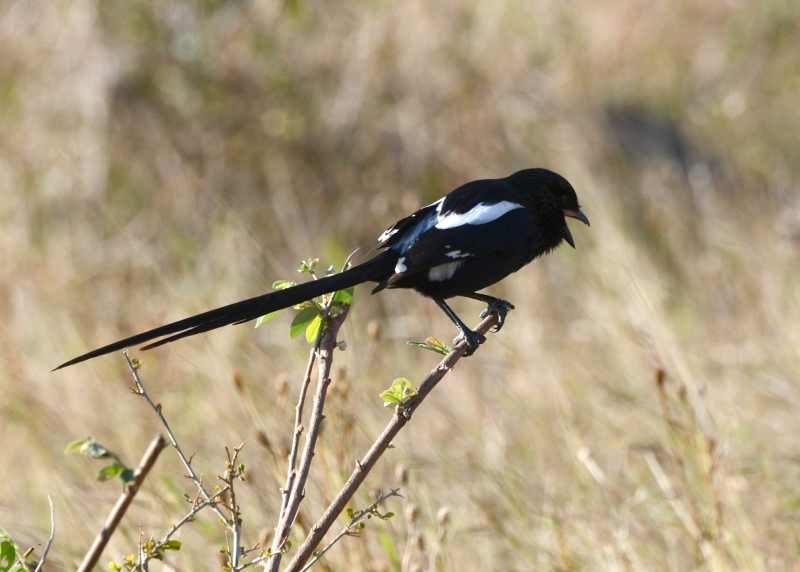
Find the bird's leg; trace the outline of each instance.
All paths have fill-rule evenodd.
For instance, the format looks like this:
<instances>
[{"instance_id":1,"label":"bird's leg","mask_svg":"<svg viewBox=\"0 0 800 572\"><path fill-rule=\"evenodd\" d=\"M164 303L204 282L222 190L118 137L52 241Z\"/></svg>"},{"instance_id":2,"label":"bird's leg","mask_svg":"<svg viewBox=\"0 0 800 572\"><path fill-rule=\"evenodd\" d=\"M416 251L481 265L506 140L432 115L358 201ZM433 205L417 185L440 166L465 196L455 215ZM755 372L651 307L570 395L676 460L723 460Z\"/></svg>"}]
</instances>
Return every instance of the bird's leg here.
<instances>
[{"instance_id":1,"label":"bird's leg","mask_svg":"<svg viewBox=\"0 0 800 572\"><path fill-rule=\"evenodd\" d=\"M478 332L471 330L446 303L443 299L435 298L433 299L441 309L442 309L458 328L460 335L452 341L456 346L462 339L466 341L467 347L464 356L472 355L479 345L485 341L485 336Z\"/></svg>"},{"instance_id":2,"label":"bird's leg","mask_svg":"<svg viewBox=\"0 0 800 572\"><path fill-rule=\"evenodd\" d=\"M514 305L508 301L484 294L476 293L464 294L462 296L487 303L487 307L481 312L480 317L484 318L492 313L498 316L498 324L491 330L498 333L503 326L507 315L509 311L515 309Z\"/></svg>"}]
</instances>

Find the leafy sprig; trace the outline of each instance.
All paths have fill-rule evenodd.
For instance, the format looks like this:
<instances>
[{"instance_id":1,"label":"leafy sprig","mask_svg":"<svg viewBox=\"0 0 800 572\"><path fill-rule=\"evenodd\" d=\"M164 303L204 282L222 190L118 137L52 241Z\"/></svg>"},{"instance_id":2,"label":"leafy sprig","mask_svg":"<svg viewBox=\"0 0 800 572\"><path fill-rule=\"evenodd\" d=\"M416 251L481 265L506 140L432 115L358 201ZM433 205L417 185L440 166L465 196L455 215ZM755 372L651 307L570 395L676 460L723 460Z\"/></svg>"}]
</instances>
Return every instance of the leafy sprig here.
<instances>
[{"instance_id":1,"label":"leafy sprig","mask_svg":"<svg viewBox=\"0 0 800 572\"><path fill-rule=\"evenodd\" d=\"M134 480L134 470L127 466L120 458L117 454L108 449L90 436L85 438L73 441L67 445L64 452L67 454L79 454L92 459L111 459L111 463L106 465L99 470L97 476L97 480L103 482L118 476L124 485Z\"/></svg>"},{"instance_id":2,"label":"leafy sprig","mask_svg":"<svg viewBox=\"0 0 800 572\"><path fill-rule=\"evenodd\" d=\"M302 332L308 344L315 344L319 336L324 332L327 316L338 315L353 303L354 293L354 286L328 294L325 294L297 304L291 308L297 311L289 327L289 334L291 338L298 337ZM317 279L316 269L319 263L319 258L309 258L302 261L297 269L299 273L309 274L313 279ZM262 316L256 320L255 327L258 328L270 321L284 310L278 310ZM283 290L297 285L295 281L285 280L276 280L272 285L273 290ZM334 273L335 269L331 266L328 270L328 274Z\"/></svg>"}]
</instances>

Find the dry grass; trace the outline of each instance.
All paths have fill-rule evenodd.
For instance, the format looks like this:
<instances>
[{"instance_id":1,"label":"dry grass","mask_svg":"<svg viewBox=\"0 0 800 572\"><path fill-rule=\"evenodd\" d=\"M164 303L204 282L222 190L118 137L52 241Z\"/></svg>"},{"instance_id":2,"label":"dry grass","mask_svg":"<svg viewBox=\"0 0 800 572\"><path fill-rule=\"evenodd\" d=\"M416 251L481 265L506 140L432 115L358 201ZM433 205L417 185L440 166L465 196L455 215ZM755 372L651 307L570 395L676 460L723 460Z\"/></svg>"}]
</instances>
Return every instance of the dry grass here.
<instances>
[{"instance_id":1,"label":"dry grass","mask_svg":"<svg viewBox=\"0 0 800 572\"><path fill-rule=\"evenodd\" d=\"M314 254L337 262L354 245L367 247L394 218L469 178L499 175L529 165L550 165L574 182L594 226L575 230L579 250L562 249L493 290L517 304L506 328L434 394L367 484L372 489L397 486L396 466L408 468L401 516L337 547L326 562L336 570L716 570L798 570L800 294L800 112L800 10L793 0L754 2L425 2L272 2L59 0L35 3L8 0L0 5L0 387L0 523L24 546L47 538L49 492L55 500L58 527L52 568L74 569L119 489L92 481L96 466L61 453L69 440L91 434L134 463L158 427L144 405L127 392L124 361L111 356L52 375L48 369L78 352L149 326L262 291L276 278L292 277L297 259ZM149 386L207 478L221 470L224 446L245 441L249 483L241 492L248 543L273 522L305 347L285 334L285 318L262 329L230 328L142 355ZM328 420L301 520L308 524L335 492L388 414L376 396L398 374L418 380L436 359L405 346L404 339L453 333L433 304L401 291L371 297L363 289L346 326ZM176 460L164 454L105 558L132 551L141 526L156 535L181 515L184 483ZM174 561L181 570L216 569L220 532L209 515L182 533L184 548Z\"/></svg>"}]
</instances>

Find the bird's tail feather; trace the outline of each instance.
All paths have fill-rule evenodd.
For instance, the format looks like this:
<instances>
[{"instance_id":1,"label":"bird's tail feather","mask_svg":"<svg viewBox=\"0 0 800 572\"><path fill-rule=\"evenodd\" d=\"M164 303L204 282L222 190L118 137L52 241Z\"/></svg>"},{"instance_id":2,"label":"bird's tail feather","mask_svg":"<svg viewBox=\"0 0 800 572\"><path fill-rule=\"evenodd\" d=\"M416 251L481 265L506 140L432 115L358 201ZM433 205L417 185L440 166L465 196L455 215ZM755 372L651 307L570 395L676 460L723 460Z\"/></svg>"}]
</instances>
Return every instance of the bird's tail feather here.
<instances>
[{"instance_id":1,"label":"bird's tail feather","mask_svg":"<svg viewBox=\"0 0 800 572\"><path fill-rule=\"evenodd\" d=\"M141 349L150 349L189 336L204 332L227 325L246 322L268 313L289 307L317 296L350 287L368 281L380 281L393 267L392 256L386 251L361 264L345 271L281 290L271 292L208 311L152 329L101 347L76 357L56 367L53 371L138 344L156 340Z\"/></svg>"}]
</instances>

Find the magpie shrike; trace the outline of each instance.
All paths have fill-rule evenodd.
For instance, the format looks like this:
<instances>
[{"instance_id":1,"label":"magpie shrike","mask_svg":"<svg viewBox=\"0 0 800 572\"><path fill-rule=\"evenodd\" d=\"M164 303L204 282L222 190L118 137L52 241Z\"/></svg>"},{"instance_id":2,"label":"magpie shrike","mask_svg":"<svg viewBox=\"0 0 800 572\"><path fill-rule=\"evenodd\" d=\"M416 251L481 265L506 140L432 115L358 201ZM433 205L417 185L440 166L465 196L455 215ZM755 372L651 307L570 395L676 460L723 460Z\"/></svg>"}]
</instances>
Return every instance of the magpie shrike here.
<instances>
[{"instance_id":1,"label":"magpie shrike","mask_svg":"<svg viewBox=\"0 0 800 572\"><path fill-rule=\"evenodd\" d=\"M386 229L378 239L379 253L369 260L343 272L234 303L161 326L98 348L58 365L58 369L134 345L152 341L141 349L149 349L189 336L231 324L241 324L273 311L289 307L317 296L366 282L376 282L373 293L388 288L407 288L433 299L455 324L467 346L465 354L470 355L486 338L471 329L458 317L445 300L457 296L472 298L488 304L481 317L493 313L498 316L497 331L501 327L508 311L514 308L510 302L476 292L495 283L558 246L563 240L576 247L566 221L567 216L589 225L589 220L580 208L575 191L566 179L552 171L537 168L519 171L505 178L477 180L464 184L437 201L422 208Z\"/></svg>"}]
</instances>

